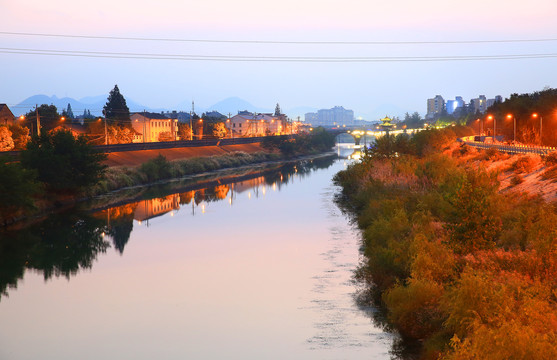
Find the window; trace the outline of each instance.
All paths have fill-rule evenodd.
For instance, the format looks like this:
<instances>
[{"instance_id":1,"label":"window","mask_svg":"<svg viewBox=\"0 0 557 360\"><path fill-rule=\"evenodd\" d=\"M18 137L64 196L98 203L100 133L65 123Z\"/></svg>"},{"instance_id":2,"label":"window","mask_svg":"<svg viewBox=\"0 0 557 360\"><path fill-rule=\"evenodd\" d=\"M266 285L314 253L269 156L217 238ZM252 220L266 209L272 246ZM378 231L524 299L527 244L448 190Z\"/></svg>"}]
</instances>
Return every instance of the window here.
<instances>
[{"instance_id":1,"label":"window","mask_svg":"<svg viewBox=\"0 0 557 360\"><path fill-rule=\"evenodd\" d=\"M242 123L239 123L239 127L242 127Z\"/></svg>"}]
</instances>

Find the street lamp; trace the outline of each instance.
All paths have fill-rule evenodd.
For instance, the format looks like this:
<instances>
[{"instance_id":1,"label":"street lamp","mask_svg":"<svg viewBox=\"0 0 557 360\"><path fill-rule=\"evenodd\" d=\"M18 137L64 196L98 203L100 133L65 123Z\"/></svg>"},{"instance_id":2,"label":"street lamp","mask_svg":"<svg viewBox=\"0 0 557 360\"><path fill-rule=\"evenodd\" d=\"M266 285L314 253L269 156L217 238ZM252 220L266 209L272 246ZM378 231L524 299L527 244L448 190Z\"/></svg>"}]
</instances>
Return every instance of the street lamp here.
<instances>
[{"instance_id":1,"label":"street lamp","mask_svg":"<svg viewBox=\"0 0 557 360\"><path fill-rule=\"evenodd\" d=\"M487 118L489 120L493 120L493 137L495 141L496 137L495 139L496 134L496 122L494 116L490 115L488 115Z\"/></svg>"},{"instance_id":2,"label":"street lamp","mask_svg":"<svg viewBox=\"0 0 557 360\"><path fill-rule=\"evenodd\" d=\"M516 121L515 117L511 114L507 114L506 118L510 120L512 117L513 121L513 142L516 142Z\"/></svg>"},{"instance_id":3,"label":"street lamp","mask_svg":"<svg viewBox=\"0 0 557 360\"><path fill-rule=\"evenodd\" d=\"M537 113L533 113L532 116L535 120L538 116L540 119L540 145L542 145L543 144L542 139L542 117Z\"/></svg>"}]
</instances>

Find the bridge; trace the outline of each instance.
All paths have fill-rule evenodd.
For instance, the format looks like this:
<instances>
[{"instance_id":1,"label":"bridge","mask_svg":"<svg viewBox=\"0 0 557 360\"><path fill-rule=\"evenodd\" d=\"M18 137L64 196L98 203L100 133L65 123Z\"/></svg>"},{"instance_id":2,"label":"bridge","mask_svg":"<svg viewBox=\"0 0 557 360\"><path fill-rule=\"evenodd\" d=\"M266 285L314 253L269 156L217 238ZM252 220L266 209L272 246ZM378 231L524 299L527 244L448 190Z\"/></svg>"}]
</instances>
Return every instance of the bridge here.
<instances>
[{"instance_id":1,"label":"bridge","mask_svg":"<svg viewBox=\"0 0 557 360\"><path fill-rule=\"evenodd\" d=\"M361 140L364 136L369 137L373 137L378 138L388 133L392 135L396 135L404 133L411 135L417 132L421 131L426 129L394 129L392 130L368 129L364 127L341 127L337 128L329 128L325 130L337 136L335 137L337 144L339 135L343 134L347 134L353 137L356 145L360 144Z\"/></svg>"},{"instance_id":2,"label":"bridge","mask_svg":"<svg viewBox=\"0 0 557 360\"><path fill-rule=\"evenodd\" d=\"M557 148L553 147L543 146L539 146L523 144L507 144L499 142L493 142L477 141L477 137L473 136L469 136L458 139L458 141L462 142L468 145L476 148L481 149L488 150L486 149L494 148L502 152L514 154L537 154L543 156L545 156L552 152L557 151Z\"/></svg>"}]
</instances>

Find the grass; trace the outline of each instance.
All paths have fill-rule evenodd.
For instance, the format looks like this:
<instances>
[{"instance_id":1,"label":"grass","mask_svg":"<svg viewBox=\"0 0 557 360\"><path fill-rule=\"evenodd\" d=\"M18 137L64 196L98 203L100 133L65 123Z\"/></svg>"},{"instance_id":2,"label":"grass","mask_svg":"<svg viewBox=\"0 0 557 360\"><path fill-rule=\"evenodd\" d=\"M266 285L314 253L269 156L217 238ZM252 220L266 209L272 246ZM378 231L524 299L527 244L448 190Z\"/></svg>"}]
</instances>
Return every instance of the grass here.
<instances>
[{"instance_id":1,"label":"grass","mask_svg":"<svg viewBox=\"0 0 557 360\"><path fill-rule=\"evenodd\" d=\"M147 184L167 179L175 178L228 168L231 168L270 161L280 160L280 155L271 153L262 152L250 154L243 152L235 152L230 154L207 157L198 157L173 161L169 161L162 155L148 161L137 167L113 167L108 169L103 180L91 189L90 195L98 195L122 188L131 186Z\"/></svg>"}]
</instances>

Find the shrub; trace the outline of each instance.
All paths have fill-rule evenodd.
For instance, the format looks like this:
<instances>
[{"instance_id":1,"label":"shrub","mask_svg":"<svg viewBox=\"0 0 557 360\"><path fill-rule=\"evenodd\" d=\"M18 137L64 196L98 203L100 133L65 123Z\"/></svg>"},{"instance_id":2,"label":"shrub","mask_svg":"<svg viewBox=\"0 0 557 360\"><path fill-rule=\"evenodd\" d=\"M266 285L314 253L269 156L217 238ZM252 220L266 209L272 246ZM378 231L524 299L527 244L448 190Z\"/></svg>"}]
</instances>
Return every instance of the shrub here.
<instances>
[{"instance_id":1,"label":"shrub","mask_svg":"<svg viewBox=\"0 0 557 360\"><path fill-rule=\"evenodd\" d=\"M27 149L21 152L21 163L25 168L37 171L38 180L44 183L51 192L77 193L99 182L103 177L107 167L100 162L106 158L105 154L100 153L89 144L84 136L74 137L70 131L61 130L51 134L45 131L40 137L36 136L27 144Z\"/></svg>"},{"instance_id":2,"label":"shrub","mask_svg":"<svg viewBox=\"0 0 557 360\"><path fill-rule=\"evenodd\" d=\"M172 175L171 166L169 161L163 155L159 154L157 157L146 162L141 165L139 170L146 175L148 181L155 181L170 178Z\"/></svg>"},{"instance_id":3,"label":"shrub","mask_svg":"<svg viewBox=\"0 0 557 360\"><path fill-rule=\"evenodd\" d=\"M546 169L541 176L543 180L553 180L553 182L557 182L557 164Z\"/></svg>"},{"instance_id":4,"label":"shrub","mask_svg":"<svg viewBox=\"0 0 557 360\"><path fill-rule=\"evenodd\" d=\"M441 328L444 318L438 306L443 292L443 287L437 283L427 280L422 280L410 279L408 286L397 284L383 294L383 299L389 310L389 320L396 325L402 335L408 337L415 339L423 339L430 336Z\"/></svg>"},{"instance_id":5,"label":"shrub","mask_svg":"<svg viewBox=\"0 0 557 360\"><path fill-rule=\"evenodd\" d=\"M546 156L544 158L544 163L547 165L557 165L557 151L553 151Z\"/></svg>"},{"instance_id":6,"label":"shrub","mask_svg":"<svg viewBox=\"0 0 557 360\"><path fill-rule=\"evenodd\" d=\"M511 166L511 170L518 174L521 173L529 173L539 164L541 160L539 156L535 155L526 155L518 158Z\"/></svg>"},{"instance_id":7,"label":"shrub","mask_svg":"<svg viewBox=\"0 0 557 360\"><path fill-rule=\"evenodd\" d=\"M510 182L511 186L515 186L519 185L524 182L524 180L520 175L516 174L511 178Z\"/></svg>"},{"instance_id":8,"label":"shrub","mask_svg":"<svg viewBox=\"0 0 557 360\"><path fill-rule=\"evenodd\" d=\"M10 217L16 216L19 211L28 210L34 208L34 203L33 196L40 192L39 184L35 181L35 172L25 169L16 163L11 163L6 159L0 159L0 220L4 220Z\"/></svg>"}]
</instances>

